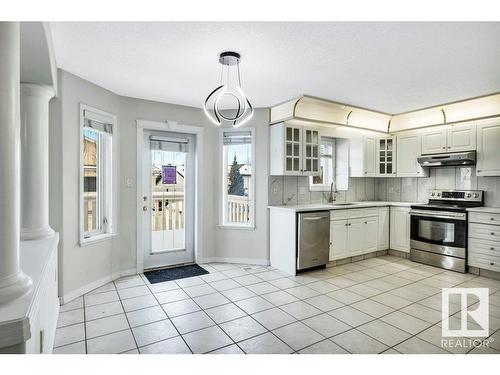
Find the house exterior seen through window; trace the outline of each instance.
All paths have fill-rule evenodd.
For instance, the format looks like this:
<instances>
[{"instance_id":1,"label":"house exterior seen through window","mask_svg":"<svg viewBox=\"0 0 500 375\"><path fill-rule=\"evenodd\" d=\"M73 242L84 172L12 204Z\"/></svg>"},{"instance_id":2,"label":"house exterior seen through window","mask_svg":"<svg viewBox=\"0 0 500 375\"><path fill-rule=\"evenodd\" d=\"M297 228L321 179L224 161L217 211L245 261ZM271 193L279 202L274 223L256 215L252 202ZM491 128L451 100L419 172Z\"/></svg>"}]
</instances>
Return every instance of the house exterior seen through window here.
<instances>
[{"instance_id":1,"label":"house exterior seen through window","mask_svg":"<svg viewBox=\"0 0 500 375\"><path fill-rule=\"evenodd\" d=\"M254 167L254 144L253 129L224 129L222 132L222 168L223 172L222 187L222 225L231 226L250 227L254 227Z\"/></svg>"},{"instance_id":2,"label":"house exterior seen through window","mask_svg":"<svg viewBox=\"0 0 500 375\"><path fill-rule=\"evenodd\" d=\"M94 112L82 106L81 113L82 120L81 153L81 200L80 204L81 212L80 236L81 242L103 234L111 233L111 219L112 147L113 119Z\"/></svg>"}]
</instances>

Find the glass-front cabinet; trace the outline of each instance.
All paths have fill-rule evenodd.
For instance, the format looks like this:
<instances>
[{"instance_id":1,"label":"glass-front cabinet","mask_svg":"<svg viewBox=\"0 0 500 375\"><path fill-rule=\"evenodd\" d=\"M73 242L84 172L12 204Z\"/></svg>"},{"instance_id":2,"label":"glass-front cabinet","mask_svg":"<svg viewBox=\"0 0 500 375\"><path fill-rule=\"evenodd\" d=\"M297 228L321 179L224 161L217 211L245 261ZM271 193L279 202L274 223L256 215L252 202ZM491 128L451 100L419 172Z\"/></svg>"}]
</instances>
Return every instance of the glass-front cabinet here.
<instances>
[{"instance_id":1,"label":"glass-front cabinet","mask_svg":"<svg viewBox=\"0 0 500 375\"><path fill-rule=\"evenodd\" d=\"M320 168L320 133L317 129L300 125L296 125L283 122L271 125L270 138L270 146L271 158L270 163L271 175L313 176L319 174Z\"/></svg>"},{"instance_id":2,"label":"glass-front cabinet","mask_svg":"<svg viewBox=\"0 0 500 375\"><path fill-rule=\"evenodd\" d=\"M296 173L300 173L302 169L301 151L302 139L302 128L295 126L285 126L285 171L292 174Z\"/></svg>"},{"instance_id":3,"label":"glass-front cabinet","mask_svg":"<svg viewBox=\"0 0 500 375\"><path fill-rule=\"evenodd\" d=\"M394 177L396 176L396 146L395 137L386 137L382 138L378 138L377 149L377 176Z\"/></svg>"},{"instance_id":4,"label":"glass-front cabinet","mask_svg":"<svg viewBox=\"0 0 500 375\"><path fill-rule=\"evenodd\" d=\"M302 173L308 175L315 175L319 173L319 148L320 140L319 131L313 129L303 128L304 138L304 155L303 159L304 163Z\"/></svg>"}]
</instances>

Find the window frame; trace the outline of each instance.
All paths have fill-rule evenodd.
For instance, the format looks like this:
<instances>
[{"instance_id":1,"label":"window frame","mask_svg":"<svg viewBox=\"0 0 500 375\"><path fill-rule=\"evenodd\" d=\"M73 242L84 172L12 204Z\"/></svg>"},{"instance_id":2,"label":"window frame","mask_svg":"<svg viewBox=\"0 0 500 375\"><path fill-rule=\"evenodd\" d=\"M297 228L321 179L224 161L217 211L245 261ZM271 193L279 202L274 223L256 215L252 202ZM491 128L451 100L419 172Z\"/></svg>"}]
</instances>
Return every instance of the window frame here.
<instances>
[{"instance_id":1,"label":"window frame","mask_svg":"<svg viewBox=\"0 0 500 375\"><path fill-rule=\"evenodd\" d=\"M80 118L79 137L80 141L79 154L79 245L84 246L90 243L99 242L115 235L113 223L113 192L114 162L115 158L114 153L114 134L116 131L116 116L85 104L80 103ZM101 229L86 232L84 226L85 221L84 198L84 147L83 143L84 139L85 119L91 119L100 122L104 122L112 124L113 130L113 134L106 134L96 131L99 135L98 150L98 159L96 167L96 190L101 192L100 204L95 206L98 213L99 221L101 221Z\"/></svg>"},{"instance_id":2,"label":"window frame","mask_svg":"<svg viewBox=\"0 0 500 375\"><path fill-rule=\"evenodd\" d=\"M219 228L228 229L251 230L255 230L256 202L256 162L255 158L256 154L255 149L255 127L242 127L240 128L221 128L219 134L219 165L222 169L221 173L219 193L221 198L221 203L219 206ZM224 133L241 132L243 131L248 131L251 135L251 155L252 165L251 200L250 209L252 214L249 223L236 223L226 222L227 188L227 184L226 184L228 172L226 167L227 161L224 142Z\"/></svg>"},{"instance_id":3,"label":"window frame","mask_svg":"<svg viewBox=\"0 0 500 375\"><path fill-rule=\"evenodd\" d=\"M309 176L309 191L316 191L323 192L330 191L331 187L331 182L334 182L335 186L336 184L336 142L335 138L329 137L325 137L321 136L319 143L320 149L319 163L321 168L322 155L321 152L321 146L325 140L325 142L333 143L332 158L332 169L331 173L332 177L332 181L326 184L313 184L313 180L314 176Z\"/></svg>"}]
</instances>

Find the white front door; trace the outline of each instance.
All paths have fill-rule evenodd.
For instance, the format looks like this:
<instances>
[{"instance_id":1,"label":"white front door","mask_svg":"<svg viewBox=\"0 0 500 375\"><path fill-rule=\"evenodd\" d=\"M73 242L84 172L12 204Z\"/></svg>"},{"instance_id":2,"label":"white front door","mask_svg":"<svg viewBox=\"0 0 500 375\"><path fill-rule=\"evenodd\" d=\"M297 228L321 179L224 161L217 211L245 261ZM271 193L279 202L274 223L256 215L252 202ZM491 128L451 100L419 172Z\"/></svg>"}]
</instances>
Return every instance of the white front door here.
<instances>
[{"instance_id":1,"label":"white front door","mask_svg":"<svg viewBox=\"0 0 500 375\"><path fill-rule=\"evenodd\" d=\"M195 200L194 189L195 184L194 175L195 136L186 134L166 132L144 131L143 158L143 198L144 268L148 269L194 262L194 204Z\"/></svg>"}]
</instances>

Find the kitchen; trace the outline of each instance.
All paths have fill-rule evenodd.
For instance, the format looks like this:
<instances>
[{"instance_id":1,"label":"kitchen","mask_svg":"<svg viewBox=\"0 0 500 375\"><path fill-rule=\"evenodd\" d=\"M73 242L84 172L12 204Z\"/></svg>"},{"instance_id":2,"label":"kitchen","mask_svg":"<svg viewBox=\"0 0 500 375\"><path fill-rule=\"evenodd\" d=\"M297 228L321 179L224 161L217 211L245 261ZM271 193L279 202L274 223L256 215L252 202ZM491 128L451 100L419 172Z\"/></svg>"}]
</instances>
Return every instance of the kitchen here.
<instances>
[{"instance_id":1,"label":"kitchen","mask_svg":"<svg viewBox=\"0 0 500 375\"><path fill-rule=\"evenodd\" d=\"M292 275L319 266L334 266L388 254L463 273L467 272L500 279L499 205L500 161L500 121L496 117L500 111L500 95L491 95L392 116L316 98L304 96L271 108L271 162L269 187L270 237L270 264ZM331 155L324 157L327 139L333 140L337 146L333 160ZM323 180L323 189L317 189L313 181L318 174ZM333 168L334 173L327 174L324 168Z\"/></svg>"}]
</instances>

